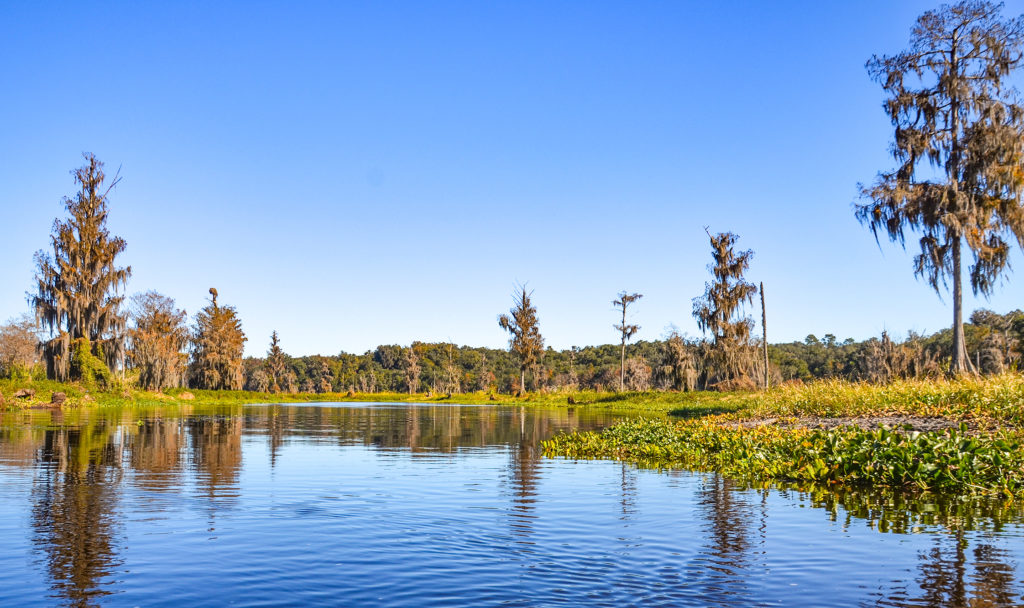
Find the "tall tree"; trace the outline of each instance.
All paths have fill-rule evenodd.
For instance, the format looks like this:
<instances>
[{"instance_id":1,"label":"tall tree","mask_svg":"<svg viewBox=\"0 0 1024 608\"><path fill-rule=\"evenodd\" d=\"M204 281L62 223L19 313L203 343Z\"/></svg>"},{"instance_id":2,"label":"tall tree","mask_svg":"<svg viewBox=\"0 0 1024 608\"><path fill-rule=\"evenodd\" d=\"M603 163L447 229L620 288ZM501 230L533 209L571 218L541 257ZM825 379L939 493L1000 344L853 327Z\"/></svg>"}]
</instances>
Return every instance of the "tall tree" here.
<instances>
[{"instance_id":1,"label":"tall tree","mask_svg":"<svg viewBox=\"0 0 1024 608\"><path fill-rule=\"evenodd\" d=\"M1005 20L1000 15L1001 6L987 1L969 0L922 14L911 32L910 49L892 56L875 56L866 63L868 71L889 96L884 106L896 131L891 151L899 167L880 174L872 187L862 187L863 204L857 205L856 215L877 237L883 230L891 240L905 246L905 231L921 232L920 253L914 258L915 274L925 278L938 294L951 278L954 309L953 346L949 372L954 375L970 371L972 366L965 346L962 303L962 247L965 243L974 258L969 273L973 293L990 295L1001 273L1007 268L1010 239L1024 245L1024 207L1021 198L1024 176L1020 166L1024 155L1024 113L1014 89L1005 82L1021 62L1024 22L1021 18ZM926 160L933 170L929 173L920 169Z\"/></svg>"},{"instance_id":2,"label":"tall tree","mask_svg":"<svg viewBox=\"0 0 1024 608\"><path fill-rule=\"evenodd\" d=\"M282 388L286 384L285 377L286 367L287 363L285 354L279 343L279 337L277 331L273 329L272 333L270 347L267 353L266 366L269 379L269 391L276 393L281 392Z\"/></svg>"},{"instance_id":3,"label":"tall tree","mask_svg":"<svg viewBox=\"0 0 1024 608\"><path fill-rule=\"evenodd\" d=\"M639 331L640 326L636 324L627 324L627 307L644 296L639 293L628 294L626 291L621 291L618 295L618 299L612 302L615 307L621 309L622 315L622 323L612 326L621 333L620 374L619 388L620 392L624 390L625 366L625 357L626 345L629 339Z\"/></svg>"},{"instance_id":4,"label":"tall tree","mask_svg":"<svg viewBox=\"0 0 1024 608\"><path fill-rule=\"evenodd\" d=\"M217 291L211 287L211 303L196 315L193 332L191 358L188 371L189 385L195 388L218 390L238 390L243 387L244 379L242 356L246 339L234 307L228 306L221 307L217 303Z\"/></svg>"},{"instance_id":5,"label":"tall tree","mask_svg":"<svg viewBox=\"0 0 1024 608\"><path fill-rule=\"evenodd\" d=\"M130 364L139 371L139 385L145 389L156 390L183 385L186 365L186 356L183 352L187 346L189 337L185 322L186 312L175 308L175 301L154 291L141 294L136 294L131 301L130 319L132 325L128 332L129 342L128 356Z\"/></svg>"},{"instance_id":6,"label":"tall tree","mask_svg":"<svg viewBox=\"0 0 1024 608\"><path fill-rule=\"evenodd\" d=\"M706 284L705 295L693 299L693 314L702 332L711 335L712 341L709 357L711 364L707 373L706 384L734 380L744 376L751 362L750 340L753 321L741 312L743 304L751 304L758 288L744 279L744 272L748 269L753 252L749 250L738 252L733 251L739 237L732 233L721 233L714 235L708 233L712 250L713 264L708 267L715 280Z\"/></svg>"},{"instance_id":7,"label":"tall tree","mask_svg":"<svg viewBox=\"0 0 1024 608\"><path fill-rule=\"evenodd\" d=\"M543 351L544 343L542 336L539 332L537 312L531 301L532 292L527 292L525 285L521 285L513 296L514 304L508 315L503 314L498 317L499 326L510 334L510 350L518 356L520 365L520 393L525 393L525 376L526 370L538 362Z\"/></svg>"},{"instance_id":8,"label":"tall tree","mask_svg":"<svg viewBox=\"0 0 1024 608\"><path fill-rule=\"evenodd\" d=\"M125 318L121 311L123 296L118 293L126 285L131 273L131 267L117 267L116 258L126 247L125 240L110 235L106 227L108 194L119 180L116 176L105 186L104 164L91 154L84 154L86 164L71 173L80 190L73 199L65 197L63 203L70 215L66 221L55 220L51 236L52 253L36 252L36 294L28 296L39 324L51 336L41 346L49 377L63 381L73 378L72 354L73 343L86 340L94 355L102 354L107 368L112 368L124 357L124 338Z\"/></svg>"}]
</instances>

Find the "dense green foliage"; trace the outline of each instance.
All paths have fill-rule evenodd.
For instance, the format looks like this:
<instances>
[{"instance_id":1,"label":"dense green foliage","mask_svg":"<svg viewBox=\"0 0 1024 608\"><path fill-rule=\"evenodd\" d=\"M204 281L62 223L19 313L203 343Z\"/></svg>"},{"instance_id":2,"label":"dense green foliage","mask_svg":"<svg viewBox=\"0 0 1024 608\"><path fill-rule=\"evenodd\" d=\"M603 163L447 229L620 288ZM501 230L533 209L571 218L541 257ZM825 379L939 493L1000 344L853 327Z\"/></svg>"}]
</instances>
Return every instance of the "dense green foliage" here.
<instances>
[{"instance_id":1,"label":"dense green foliage","mask_svg":"<svg viewBox=\"0 0 1024 608\"><path fill-rule=\"evenodd\" d=\"M79 338L71 342L71 364L70 369L71 377L75 378L87 388L98 388L103 389L110 388L113 384L112 374L103 359L104 357L102 345L92 346L86 338Z\"/></svg>"},{"instance_id":2,"label":"dense green foliage","mask_svg":"<svg viewBox=\"0 0 1024 608\"><path fill-rule=\"evenodd\" d=\"M700 470L715 470L734 477L757 480L779 479L803 482L907 486L935 491L980 492L1001 492L1011 496L1024 495L1024 434L1008 431L982 435L969 434L965 427L934 433L901 432L885 428L866 430L850 427L828 430L787 430L771 425L748 428L724 426L711 418L679 422L643 419L620 423L602 432L560 435L544 443L545 453L574 458L616 458L653 466L674 466Z\"/></svg>"}]
</instances>

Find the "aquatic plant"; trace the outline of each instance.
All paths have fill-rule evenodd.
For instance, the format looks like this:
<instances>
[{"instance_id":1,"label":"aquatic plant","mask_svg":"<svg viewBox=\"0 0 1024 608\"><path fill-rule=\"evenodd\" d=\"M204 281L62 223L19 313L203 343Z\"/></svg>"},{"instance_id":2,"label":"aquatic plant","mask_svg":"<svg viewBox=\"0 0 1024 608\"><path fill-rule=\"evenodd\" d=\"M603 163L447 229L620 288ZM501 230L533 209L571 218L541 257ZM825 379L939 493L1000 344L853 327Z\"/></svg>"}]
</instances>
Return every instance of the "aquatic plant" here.
<instances>
[{"instance_id":1,"label":"aquatic plant","mask_svg":"<svg viewBox=\"0 0 1024 608\"><path fill-rule=\"evenodd\" d=\"M873 485L971 493L999 492L1009 496L1024 496L1024 433L1006 430L988 434L970 433L965 425L944 431L924 433L887 428L864 430L857 427L843 427L831 430L786 429L772 424L750 428L724 426L719 419L702 419L677 422L649 419L626 420L599 433L563 434L543 443L546 455L574 458L614 458L654 467L673 467L717 471L733 477L756 480L776 479L829 484Z\"/></svg>"}]
</instances>

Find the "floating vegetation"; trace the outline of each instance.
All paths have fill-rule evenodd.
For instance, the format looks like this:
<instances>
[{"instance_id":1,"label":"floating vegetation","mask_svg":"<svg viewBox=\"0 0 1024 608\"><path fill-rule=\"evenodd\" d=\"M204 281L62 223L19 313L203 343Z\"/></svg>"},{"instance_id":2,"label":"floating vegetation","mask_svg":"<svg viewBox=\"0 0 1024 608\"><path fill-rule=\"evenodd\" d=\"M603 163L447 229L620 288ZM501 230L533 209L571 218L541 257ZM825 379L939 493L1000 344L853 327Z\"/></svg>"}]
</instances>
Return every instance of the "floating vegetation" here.
<instances>
[{"instance_id":1,"label":"floating vegetation","mask_svg":"<svg viewBox=\"0 0 1024 608\"><path fill-rule=\"evenodd\" d=\"M576 433L557 436L543 444L546 455L574 458L611 458L634 462L642 466L718 471L728 476L751 480L780 480L823 484L872 485L965 493L999 493L1009 497L1024 496L1024 433L1006 430L985 434L970 433L966 426L928 433L881 427L870 431L848 426L830 430L787 429L772 425L750 428L723 426L720 419L707 418L679 422L643 419L622 422L599 433Z\"/></svg>"}]
</instances>

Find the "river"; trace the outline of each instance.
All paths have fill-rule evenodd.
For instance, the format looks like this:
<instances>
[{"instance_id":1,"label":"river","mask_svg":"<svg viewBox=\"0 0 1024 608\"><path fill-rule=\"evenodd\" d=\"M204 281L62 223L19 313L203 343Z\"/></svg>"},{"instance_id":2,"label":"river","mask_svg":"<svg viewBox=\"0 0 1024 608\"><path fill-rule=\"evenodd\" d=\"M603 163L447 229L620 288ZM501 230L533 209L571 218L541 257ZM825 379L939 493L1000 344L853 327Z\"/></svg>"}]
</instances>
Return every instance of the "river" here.
<instances>
[{"instance_id":1,"label":"river","mask_svg":"<svg viewBox=\"0 0 1024 608\"><path fill-rule=\"evenodd\" d=\"M1024 606L1024 512L1019 505L945 497L910 497L892 492L800 490L782 487L753 487L709 473L645 470L612 461L575 461L542 457L538 441L570 429L601 429L621 416L587 410L404 404L315 404L7 412L0 415L0 606L148 606L152 605L593 606Z\"/></svg>"}]
</instances>

